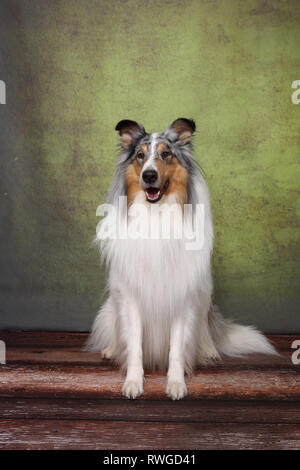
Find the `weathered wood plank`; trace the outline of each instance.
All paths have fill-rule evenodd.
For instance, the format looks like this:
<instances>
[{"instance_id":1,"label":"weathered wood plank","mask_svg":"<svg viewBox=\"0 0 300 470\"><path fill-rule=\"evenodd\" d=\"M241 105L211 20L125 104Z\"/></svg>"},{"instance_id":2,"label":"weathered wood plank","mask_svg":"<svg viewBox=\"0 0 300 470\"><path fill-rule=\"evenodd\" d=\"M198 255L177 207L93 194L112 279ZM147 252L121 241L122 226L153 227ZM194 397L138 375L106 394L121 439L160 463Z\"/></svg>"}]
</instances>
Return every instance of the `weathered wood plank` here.
<instances>
[{"instance_id":1,"label":"weathered wood plank","mask_svg":"<svg viewBox=\"0 0 300 470\"><path fill-rule=\"evenodd\" d=\"M72 347L67 347L59 348L55 347L48 348L26 347L7 347L6 360L7 364L52 364L89 365L99 365L111 367L115 365L110 361L101 359L100 353L91 353L83 352L80 348Z\"/></svg>"},{"instance_id":2,"label":"weathered wood plank","mask_svg":"<svg viewBox=\"0 0 300 470\"><path fill-rule=\"evenodd\" d=\"M0 419L55 419L129 421L184 422L255 423L283 423L300 424L300 402L275 402L247 401L242 402L218 401L186 400L173 402L164 400L140 400L134 401L117 399L113 400L105 399L64 399L20 398L0 398Z\"/></svg>"},{"instance_id":3,"label":"weathered wood plank","mask_svg":"<svg viewBox=\"0 0 300 470\"><path fill-rule=\"evenodd\" d=\"M90 353L84 352L78 348L74 347L54 348L14 347L8 347L6 357L7 364L58 364L81 365L99 365L111 367L115 366L113 362L101 359L100 353ZM257 355L253 354L242 358L225 358L222 362L214 364L209 368L261 368L280 368L293 367L291 360L291 352L283 350L281 356Z\"/></svg>"},{"instance_id":4,"label":"weathered wood plank","mask_svg":"<svg viewBox=\"0 0 300 470\"><path fill-rule=\"evenodd\" d=\"M300 335L298 334L291 335L293 334L289 335L266 335L276 348L280 350L286 350L291 351L291 348L292 344L295 340L300 341Z\"/></svg>"},{"instance_id":5,"label":"weathered wood plank","mask_svg":"<svg viewBox=\"0 0 300 470\"><path fill-rule=\"evenodd\" d=\"M103 449L108 450L121 449L158 449L162 450L187 449L225 449L229 450L244 449L274 449L289 450L300 449L300 425L280 424L237 424L205 423L174 423L140 422L132 423L124 422L57 420L0 420L0 449Z\"/></svg>"},{"instance_id":6,"label":"weathered wood plank","mask_svg":"<svg viewBox=\"0 0 300 470\"><path fill-rule=\"evenodd\" d=\"M56 397L107 398L120 398L123 377L118 369L100 366L38 365L23 366L19 365L2 365L0 377L0 396ZM187 381L189 398L196 399L257 400L300 400L300 380L299 369L277 370L218 369L197 370L192 378ZM145 392L142 399L165 399L165 376L155 372L148 372L145 376Z\"/></svg>"},{"instance_id":7,"label":"weathered wood plank","mask_svg":"<svg viewBox=\"0 0 300 470\"><path fill-rule=\"evenodd\" d=\"M165 374L146 371L145 394L141 399L131 401L120 397L124 376L108 361L101 360L99 354L84 353L80 350L87 337L86 333L0 332L0 336L7 344L7 365L0 365L0 448L25 449L194 449L300 449L300 368L291 364L291 342L300 339L300 335L270 336L272 340L282 353L281 357L254 355L239 359L226 359L223 363L197 370L188 381L189 398L174 403L165 396Z\"/></svg>"},{"instance_id":8,"label":"weathered wood plank","mask_svg":"<svg viewBox=\"0 0 300 470\"><path fill-rule=\"evenodd\" d=\"M2 340L6 343L7 347L15 346L16 347L26 347L49 348L54 347L58 348L71 347L76 347L81 348L87 340L88 333L58 332L32 331L22 331L7 330L3 331L0 331L0 340Z\"/></svg>"},{"instance_id":9,"label":"weathered wood plank","mask_svg":"<svg viewBox=\"0 0 300 470\"><path fill-rule=\"evenodd\" d=\"M46 347L50 348L53 347L81 347L86 341L89 333L69 332L55 332L33 331L21 331L7 330L5 331L0 331L0 339L6 342L7 346L21 347L25 346L41 348ZM292 342L295 340L300 340L300 335L266 335L274 344L277 348L290 350Z\"/></svg>"}]
</instances>

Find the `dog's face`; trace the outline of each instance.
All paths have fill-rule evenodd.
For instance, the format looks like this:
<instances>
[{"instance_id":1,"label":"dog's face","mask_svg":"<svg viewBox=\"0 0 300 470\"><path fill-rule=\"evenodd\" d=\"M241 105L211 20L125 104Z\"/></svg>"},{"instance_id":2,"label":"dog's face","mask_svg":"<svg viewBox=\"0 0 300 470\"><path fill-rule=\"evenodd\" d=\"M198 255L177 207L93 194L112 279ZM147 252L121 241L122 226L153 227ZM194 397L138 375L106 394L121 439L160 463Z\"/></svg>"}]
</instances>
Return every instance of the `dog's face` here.
<instances>
[{"instance_id":1,"label":"dog's face","mask_svg":"<svg viewBox=\"0 0 300 470\"><path fill-rule=\"evenodd\" d=\"M156 203L162 199L166 195L173 193L178 201L183 204L187 201L187 187L188 171L184 162L180 157L183 147L190 144L191 137L195 129L194 121L181 118L175 121L169 126L165 132L159 133L148 134L142 126L133 121L120 121L116 127L121 137L121 144L126 154L126 159L127 165L125 175L128 200L129 205L137 192L143 191L145 195L146 200L151 203Z\"/></svg>"}]
</instances>

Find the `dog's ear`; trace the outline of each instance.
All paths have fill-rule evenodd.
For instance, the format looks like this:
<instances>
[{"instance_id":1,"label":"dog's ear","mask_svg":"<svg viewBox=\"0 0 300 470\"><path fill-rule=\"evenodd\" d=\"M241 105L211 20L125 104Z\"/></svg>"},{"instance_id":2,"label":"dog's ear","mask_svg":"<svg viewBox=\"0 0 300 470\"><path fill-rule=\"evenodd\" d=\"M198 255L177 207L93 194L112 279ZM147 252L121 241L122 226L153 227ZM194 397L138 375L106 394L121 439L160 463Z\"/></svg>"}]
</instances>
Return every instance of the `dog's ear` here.
<instances>
[{"instance_id":1,"label":"dog's ear","mask_svg":"<svg viewBox=\"0 0 300 470\"><path fill-rule=\"evenodd\" d=\"M118 131L121 138L121 145L125 148L129 148L135 138L144 136L146 133L144 127L137 123L137 122L130 120L122 120L116 125L115 130Z\"/></svg>"},{"instance_id":2,"label":"dog's ear","mask_svg":"<svg viewBox=\"0 0 300 470\"><path fill-rule=\"evenodd\" d=\"M177 118L169 127L169 129L171 129L175 131L183 144L187 144L187 143L191 142L192 135L195 131L196 130L196 126L194 120L190 119L182 118Z\"/></svg>"}]
</instances>

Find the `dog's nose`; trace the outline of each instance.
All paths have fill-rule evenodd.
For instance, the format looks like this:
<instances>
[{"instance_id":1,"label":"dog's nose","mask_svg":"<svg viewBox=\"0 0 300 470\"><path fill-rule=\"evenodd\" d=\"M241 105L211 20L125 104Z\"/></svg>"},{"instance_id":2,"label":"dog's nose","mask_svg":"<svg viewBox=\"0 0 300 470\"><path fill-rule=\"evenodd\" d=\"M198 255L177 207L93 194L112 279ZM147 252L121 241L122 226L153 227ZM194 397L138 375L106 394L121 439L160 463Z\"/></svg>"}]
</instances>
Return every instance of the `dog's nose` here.
<instances>
[{"instance_id":1,"label":"dog's nose","mask_svg":"<svg viewBox=\"0 0 300 470\"><path fill-rule=\"evenodd\" d=\"M145 170L142 175L144 182L150 184L155 183L158 177L157 171L155 170Z\"/></svg>"}]
</instances>

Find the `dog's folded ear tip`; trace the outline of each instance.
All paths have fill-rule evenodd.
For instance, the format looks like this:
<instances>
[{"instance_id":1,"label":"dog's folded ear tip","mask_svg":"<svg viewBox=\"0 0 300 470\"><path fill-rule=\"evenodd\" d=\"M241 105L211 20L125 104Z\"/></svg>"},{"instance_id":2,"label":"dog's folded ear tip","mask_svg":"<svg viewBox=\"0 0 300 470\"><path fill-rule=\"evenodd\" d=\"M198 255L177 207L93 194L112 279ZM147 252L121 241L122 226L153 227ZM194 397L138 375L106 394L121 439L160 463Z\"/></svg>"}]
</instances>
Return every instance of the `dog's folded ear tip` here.
<instances>
[{"instance_id":1,"label":"dog's folded ear tip","mask_svg":"<svg viewBox=\"0 0 300 470\"><path fill-rule=\"evenodd\" d=\"M183 118L179 118L172 122L172 123L169 127L169 129L173 130L176 132L180 139L183 144L187 144L191 142L192 136L194 133L196 129L196 125L194 120L192 119Z\"/></svg>"},{"instance_id":2,"label":"dog's folded ear tip","mask_svg":"<svg viewBox=\"0 0 300 470\"><path fill-rule=\"evenodd\" d=\"M135 121L133 121L130 119L122 119L122 121L119 121L115 128L115 130L120 132L121 130L126 128L129 129L137 129L143 127Z\"/></svg>"},{"instance_id":3,"label":"dog's folded ear tip","mask_svg":"<svg viewBox=\"0 0 300 470\"><path fill-rule=\"evenodd\" d=\"M122 128L127 127L135 126L139 126L138 123L132 120L126 119L125 119L118 122L115 127L115 130L118 131L122 130Z\"/></svg>"},{"instance_id":4,"label":"dog's folded ear tip","mask_svg":"<svg viewBox=\"0 0 300 470\"><path fill-rule=\"evenodd\" d=\"M192 132L195 132L196 128L196 124L194 119L190 118L185 118L181 117L172 122L171 127L173 126L180 125L178 124L184 125L184 124L190 128Z\"/></svg>"},{"instance_id":5,"label":"dog's folded ear tip","mask_svg":"<svg viewBox=\"0 0 300 470\"><path fill-rule=\"evenodd\" d=\"M119 131L122 126L122 122L124 121L120 121L116 124L115 129L117 131Z\"/></svg>"},{"instance_id":6,"label":"dog's folded ear tip","mask_svg":"<svg viewBox=\"0 0 300 470\"><path fill-rule=\"evenodd\" d=\"M115 130L118 131L121 138L121 145L125 148L129 148L134 139L138 136L142 136L146 133L144 127L135 121L127 119L123 120L119 121L115 127Z\"/></svg>"},{"instance_id":7,"label":"dog's folded ear tip","mask_svg":"<svg viewBox=\"0 0 300 470\"><path fill-rule=\"evenodd\" d=\"M195 132L196 128L196 123L194 119L187 119L187 120L193 129L193 132Z\"/></svg>"}]
</instances>

